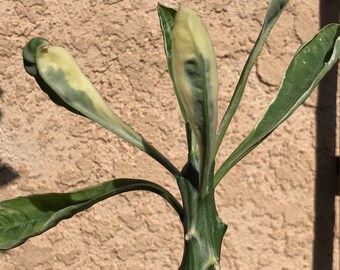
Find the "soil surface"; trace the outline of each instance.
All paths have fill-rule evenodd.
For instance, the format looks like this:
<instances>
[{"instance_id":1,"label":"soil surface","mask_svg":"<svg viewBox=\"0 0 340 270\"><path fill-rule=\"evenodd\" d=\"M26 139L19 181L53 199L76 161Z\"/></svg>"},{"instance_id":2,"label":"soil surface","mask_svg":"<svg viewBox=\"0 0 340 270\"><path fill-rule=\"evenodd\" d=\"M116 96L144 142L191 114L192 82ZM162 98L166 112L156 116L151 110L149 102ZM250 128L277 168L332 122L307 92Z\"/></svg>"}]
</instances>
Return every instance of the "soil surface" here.
<instances>
[{"instance_id":1,"label":"soil surface","mask_svg":"<svg viewBox=\"0 0 340 270\"><path fill-rule=\"evenodd\" d=\"M44 37L54 44L67 48L74 56L83 70L116 113L162 152L180 169L186 162L185 132L168 73L156 8L157 1L143 0L107 0L101 1L1 0L0 8L0 200L36 193L65 192L89 186L111 179L125 177L150 179L165 186L179 198L176 182L157 162L99 126L52 103L23 68L21 51L26 42L34 36ZM334 246L332 250L333 239L316 236L317 213L316 176L329 173L329 168L317 173L317 149L322 149L326 157L331 156L335 149L317 141L317 92L315 91L303 106L229 173L217 190L217 199L220 216L229 226L223 245L221 263L223 269L291 269L339 269L339 226L335 227ZM23 245L10 251L0 253L0 269L9 270L108 269L112 270L177 269L181 261L183 234L180 222L174 211L158 196L145 192L136 192L113 197L66 221L44 234L29 240ZM298 47L320 29L320 12L319 1L291 0L272 32L256 66L251 74L242 103L232 123L219 153L217 163L217 168L250 131L280 86L284 71ZM260 30L268 1L224 0L198 1L181 1L182 5L195 9L205 21L216 51L220 81L219 114L221 118L229 102L243 66ZM339 209L339 197L322 213L325 221L330 220ZM178 1L161 1L173 7L178 7ZM327 136L329 117L324 119L324 132ZM335 110L332 100L330 105L323 108L325 112ZM338 10L334 4L327 12Z\"/></svg>"}]
</instances>

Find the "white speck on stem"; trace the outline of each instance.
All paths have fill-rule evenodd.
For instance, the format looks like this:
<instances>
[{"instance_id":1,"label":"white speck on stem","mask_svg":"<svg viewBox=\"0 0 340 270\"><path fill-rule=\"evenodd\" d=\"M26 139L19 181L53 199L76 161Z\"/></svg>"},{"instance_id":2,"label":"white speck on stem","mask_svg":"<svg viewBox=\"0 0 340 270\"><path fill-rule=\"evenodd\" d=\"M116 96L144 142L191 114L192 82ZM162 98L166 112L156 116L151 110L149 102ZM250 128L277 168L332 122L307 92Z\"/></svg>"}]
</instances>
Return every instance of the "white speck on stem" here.
<instances>
[{"instance_id":1,"label":"white speck on stem","mask_svg":"<svg viewBox=\"0 0 340 270\"><path fill-rule=\"evenodd\" d=\"M189 232L185 234L185 240L188 241L192 238L192 234Z\"/></svg>"},{"instance_id":2,"label":"white speck on stem","mask_svg":"<svg viewBox=\"0 0 340 270\"><path fill-rule=\"evenodd\" d=\"M193 235L195 235L196 230L194 229L196 228L190 228L186 234L185 235L185 240L188 241L192 239Z\"/></svg>"}]
</instances>

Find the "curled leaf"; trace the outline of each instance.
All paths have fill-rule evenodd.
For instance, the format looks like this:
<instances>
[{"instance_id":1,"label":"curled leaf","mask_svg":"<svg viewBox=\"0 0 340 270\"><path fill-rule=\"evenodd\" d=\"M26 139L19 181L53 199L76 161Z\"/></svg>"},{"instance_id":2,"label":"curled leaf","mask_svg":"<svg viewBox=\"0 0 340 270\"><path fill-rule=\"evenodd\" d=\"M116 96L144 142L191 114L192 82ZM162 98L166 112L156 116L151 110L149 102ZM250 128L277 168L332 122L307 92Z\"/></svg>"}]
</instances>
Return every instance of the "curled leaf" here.
<instances>
[{"instance_id":1,"label":"curled leaf","mask_svg":"<svg viewBox=\"0 0 340 270\"><path fill-rule=\"evenodd\" d=\"M10 249L18 246L22 244L28 239L41 234L55 226L61 221L70 218L76 214L88 209L97 203L114 196L127 192L141 190L152 192L161 196L171 205L178 214L181 219L183 219L183 210L180 204L170 192L157 184L146 180L138 179L116 179L77 191L65 193L57 193L37 194L25 197L20 197L0 202L0 251Z\"/></svg>"},{"instance_id":2,"label":"curled leaf","mask_svg":"<svg viewBox=\"0 0 340 270\"><path fill-rule=\"evenodd\" d=\"M60 98L70 106L79 111L88 117L104 126L119 126L123 127L124 125L115 113L111 110L90 81L83 73L73 57L68 51L61 47L46 44L37 48L36 59L37 67L40 75L45 82L49 85Z\"/></svg>"},{"instance_id":3,"label":"curled leaf","mask_svg":"<svg viewBox=\"0 0 340 270\"><path fill-rule=\"evenodd\" d=\"M35 77L38 83L43 90L48 93L52 100L59 105L63 106L67 109L85 116L89 118L128 141L142 150L144 147L141 136L134 131L113 112L106 103L90 81L82 72L76 61L68 51L61 47L50 45L46 39L36 37L29 41L23 50L25 68L29 74Z\"/></svg>"},{"instance_id":4,"label":"curled leaf","mask_svg":"<svg viewBox=\"0 0 340 270\"><path fill-rule=\"evenodd\" d=\"M115 114L106 103L90 81L82 72L76 61L66 49L49 44L46 39L38 38L34 38L27 43L23 50L24 64L26 70L30 75L34 76L37 82L43 91L48 94L52 101L61 106L73 112L87 117L114 133L136 147L143 151L155 159L176 176L179 172L160 152L147 142L135 131Z\"/></svg>"}]
</instances>

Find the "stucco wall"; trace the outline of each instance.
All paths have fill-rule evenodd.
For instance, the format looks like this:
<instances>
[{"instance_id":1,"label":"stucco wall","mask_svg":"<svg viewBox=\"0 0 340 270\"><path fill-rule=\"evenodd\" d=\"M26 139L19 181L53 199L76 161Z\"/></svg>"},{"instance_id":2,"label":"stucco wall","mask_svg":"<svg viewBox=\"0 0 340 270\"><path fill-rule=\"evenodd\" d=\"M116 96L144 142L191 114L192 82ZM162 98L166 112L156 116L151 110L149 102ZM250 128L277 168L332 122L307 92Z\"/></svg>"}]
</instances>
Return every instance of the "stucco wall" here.
<instances>
[{"instance_id":1,"label":"stucco wall","mask_svg":"<svg viewBox=\"0 0 340 270\"><path fill-rule=\"evenodd\" d=\"M0 85L2 92L0 99L0 161L6 181L1 181L0 200L16 196L37 193L69 191L119 177L146 178L164 185L179 197L174 179L153 160L102 128L53 104L25 72L22 66L21 49L30 38L37 35L47 38L50 42L68 48L116 113L164 153L180 168L185 163L186 153L184 129L167 70L156 8L157 1L139 0L70 1L2 0L0 4ZM222 269L312 269L313 259L314 222L315 218L314 202L316 167L316 131L315 109L318 96L315 92L298 111L260 146L233 169L223 181L217 192L218 207L221 217L229 226L223 245ZM182 231L179 220L171 208L155 194L137 192L112 198L69 220L61 222L57 227L38 237L29 240L21 247L0 254L0 270L32 269L177 269L182 253ZM241 106L229 130L218 157L217 167L251 129L278 88L285 68L300 44L319 29L319 0L296 0L290 2L272 33L252 74ZM258 34L267 5L266 1L227 0L199 1L181 1L183 5L196 9L207 25L215 47L219 69L220 90L219 113L223 115L247 56ZM339 269L339 228L336 230L333 269ZM163 1L163 3L177 6L177 1ZM14 181L10 181L15 174L19 175Z\"/></svg>"}]
</instances>

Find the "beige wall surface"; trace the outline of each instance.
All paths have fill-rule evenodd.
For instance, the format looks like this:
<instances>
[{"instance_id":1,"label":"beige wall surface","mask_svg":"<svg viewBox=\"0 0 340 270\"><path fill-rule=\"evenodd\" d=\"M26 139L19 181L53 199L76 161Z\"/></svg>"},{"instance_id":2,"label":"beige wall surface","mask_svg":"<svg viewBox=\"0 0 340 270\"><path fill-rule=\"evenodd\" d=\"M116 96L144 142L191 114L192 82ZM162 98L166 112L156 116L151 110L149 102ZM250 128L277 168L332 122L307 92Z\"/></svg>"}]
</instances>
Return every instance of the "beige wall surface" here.
<instances>
[{"instance_id":1,"label":"beige wall surface","mask_svg":"<svg viewBox=\"0 0 340 270\"><path fill-rule=\"evenodd\" d=\"M0 99L0 177L4 177L0 187L0 200L36 193L71 191L115 178L128 177L149 179L165 186L179 198L175 180L155 161L97 125L53 104L23 69L21 51L26 42L34 36L42 36L54 44L68 48L82 68L116 113L164 153L179 169L184 165L186 158L185 132L167 70L156 8L157 1L145 0L61 1L43 0L0 0L0 85L2 93ZM231 170L217 190L217 202L221 217L229 226L223 245L222 269L313 269L313 246L315 224L316 132L316 115L317 95L316 91L301 108L252 153ZM174 212L160 197L146 192L135 192L111 198L60 224L43 235L30 239L22 246L10 251L0 253L0 269L8 270L85 269L176 269L181 262L183 234L180 222ZM296 50L320 28L319 1L291 0L272 33L250 78L243 101L227 134L217 160L217 167L247 134L277 91L286 67ZM220 87L219 112L220 118L227 106L245 61L258 35L268 1L224 0L180 2L196 10L206 23L215 47L218 63ZM334 240L333 269L339 269L339 227L336 227ZM162 2L177 8L177 0ZM318 269L332 269L327 264Z\"/></svg>"}]
</instances>

